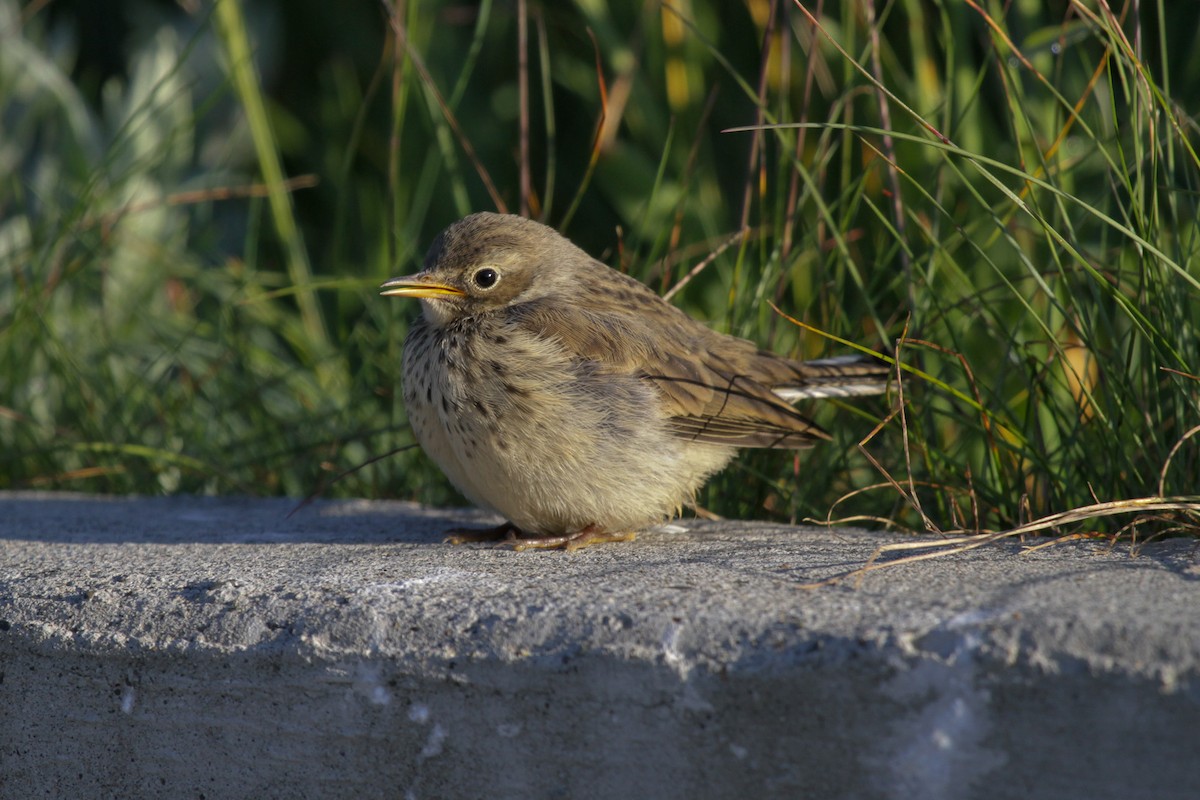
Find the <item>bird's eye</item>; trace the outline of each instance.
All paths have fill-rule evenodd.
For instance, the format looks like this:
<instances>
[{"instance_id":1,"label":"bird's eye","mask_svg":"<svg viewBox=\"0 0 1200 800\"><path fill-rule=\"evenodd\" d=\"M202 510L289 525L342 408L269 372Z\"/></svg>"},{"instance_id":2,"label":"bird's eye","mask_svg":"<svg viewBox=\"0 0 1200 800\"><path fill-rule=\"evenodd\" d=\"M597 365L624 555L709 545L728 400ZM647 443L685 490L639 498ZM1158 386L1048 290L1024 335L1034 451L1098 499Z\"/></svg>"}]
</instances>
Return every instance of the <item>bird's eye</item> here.
<instances>
[{"instance_id":1,"label":"bird's eye","mask_svg":"<svg viewBox=\"0 0 1200 800\"><path fill-rule=\"evenodd\" d=\"M499 273L493 268L487 267L478 270L473 276L473 280L476 285L483 289L489 289L495 285L499 278Z\"/></svg>"}]
</instances>

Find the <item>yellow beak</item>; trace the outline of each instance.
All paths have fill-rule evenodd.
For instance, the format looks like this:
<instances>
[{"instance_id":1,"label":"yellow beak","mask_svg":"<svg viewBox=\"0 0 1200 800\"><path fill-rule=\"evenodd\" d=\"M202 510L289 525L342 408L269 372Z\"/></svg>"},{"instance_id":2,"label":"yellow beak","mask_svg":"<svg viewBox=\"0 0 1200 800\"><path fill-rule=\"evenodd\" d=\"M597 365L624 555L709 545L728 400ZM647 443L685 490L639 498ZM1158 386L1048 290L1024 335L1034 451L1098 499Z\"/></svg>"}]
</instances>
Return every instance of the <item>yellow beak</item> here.
<instances>
[{"instance_id":1,"label":"yellow beak","mask_svg":"<svg viewBox=\"0 0 1200 800\"><path fill-rule=\"evenodd\" d=\"M450 296L464 296L465 292L460 289L431 280L422 274L417 274L392 279L381 285L381 295L435 299Z\"/></svg>"}]
</instances>

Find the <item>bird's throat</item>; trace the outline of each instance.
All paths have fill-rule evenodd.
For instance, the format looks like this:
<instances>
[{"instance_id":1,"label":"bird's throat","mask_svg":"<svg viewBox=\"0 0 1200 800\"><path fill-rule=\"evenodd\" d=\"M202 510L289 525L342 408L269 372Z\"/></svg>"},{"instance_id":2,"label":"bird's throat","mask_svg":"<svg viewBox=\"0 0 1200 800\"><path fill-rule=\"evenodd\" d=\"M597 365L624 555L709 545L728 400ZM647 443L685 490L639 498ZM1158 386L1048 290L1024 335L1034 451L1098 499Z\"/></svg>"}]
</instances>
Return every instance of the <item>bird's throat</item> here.
<instances>
[{"instance_id":1,"label":"bird's throat","mask_svg":"<svg viewBox=\"0 0 1200 800\"><path fill-rule=\"evenodd\" d=\"M440 299L434 299L422 298L420 302L425 320L436 329L443 328L459 315L456 308L452 304Z\"/></svg>"}]
</instances>

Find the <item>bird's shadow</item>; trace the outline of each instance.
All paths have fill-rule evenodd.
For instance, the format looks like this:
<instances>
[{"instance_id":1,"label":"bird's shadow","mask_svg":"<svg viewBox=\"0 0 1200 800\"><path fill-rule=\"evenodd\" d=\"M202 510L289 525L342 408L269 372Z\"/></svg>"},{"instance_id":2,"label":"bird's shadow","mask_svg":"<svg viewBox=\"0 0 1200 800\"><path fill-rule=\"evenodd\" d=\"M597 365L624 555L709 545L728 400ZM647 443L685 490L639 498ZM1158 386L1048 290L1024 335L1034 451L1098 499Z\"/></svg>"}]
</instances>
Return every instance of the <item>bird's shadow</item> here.
<instances>
[{"instance_id":1,"label":"bird's shadow","mask_svg":"<svg viewBox=\"0 0 1200 800\"><path fill-rule=\"evenodd\" d=\"M302 505L297 499L177 496L167 497L112 497L58 493L0 493L0 541L31 541L68 544L261 544L290 543L367 544L441 544L446 530L455 527L483 527L499 523L496 517L474 509L428 509L413 503L351 500L321 500Z\"/></svg>"}]
</instances>

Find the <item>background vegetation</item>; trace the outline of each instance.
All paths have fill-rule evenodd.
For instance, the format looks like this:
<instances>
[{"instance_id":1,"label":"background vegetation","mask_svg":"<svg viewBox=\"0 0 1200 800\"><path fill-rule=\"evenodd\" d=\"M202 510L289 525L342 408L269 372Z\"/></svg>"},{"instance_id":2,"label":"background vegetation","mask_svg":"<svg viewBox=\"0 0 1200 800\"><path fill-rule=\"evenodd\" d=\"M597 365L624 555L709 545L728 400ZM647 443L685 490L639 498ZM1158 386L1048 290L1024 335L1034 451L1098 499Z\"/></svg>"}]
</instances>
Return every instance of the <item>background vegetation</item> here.
<instances>
[{"instance_id":1,"label":"background vegetation","mask_svg":"<svg viewBox=\"0 0 1200 800\"><path fill-rule=\"evenodd\" d=\"M1196 493L1200 466L1200 247L1196 113L1200 112L1200 6L1195 3L1001 0L735 0L376 2L0 0L0 488L306 495L334 473L411 442L397 388L401 343L414 306L377 297L380 281L415 269L432 235L455 218L483 208L526 212L559 228L596 256L645 280L715 327L806 358L848 350L776 313L874 349L890 348L905 366L888 399L812 410L837 439L804 454L748 452L699 499L715 513L784 519L857 516L914 528L995 529L1097 501ZM421 452L396 453L332 485L326 494L455 502L453 491Z\"/></svg>"}]
</instances>

